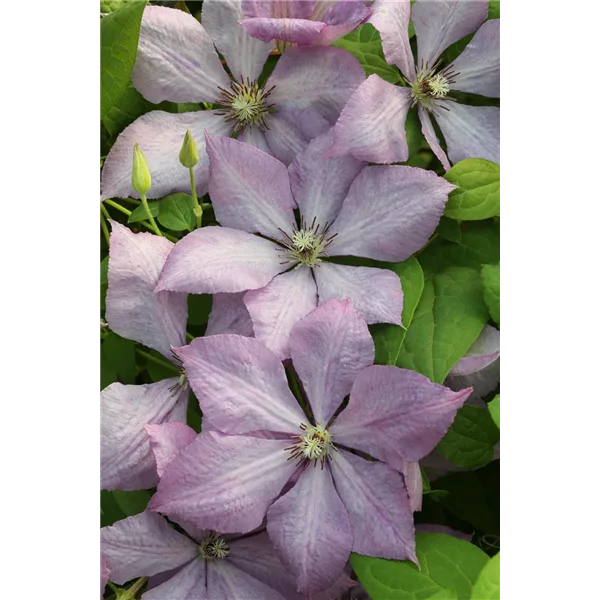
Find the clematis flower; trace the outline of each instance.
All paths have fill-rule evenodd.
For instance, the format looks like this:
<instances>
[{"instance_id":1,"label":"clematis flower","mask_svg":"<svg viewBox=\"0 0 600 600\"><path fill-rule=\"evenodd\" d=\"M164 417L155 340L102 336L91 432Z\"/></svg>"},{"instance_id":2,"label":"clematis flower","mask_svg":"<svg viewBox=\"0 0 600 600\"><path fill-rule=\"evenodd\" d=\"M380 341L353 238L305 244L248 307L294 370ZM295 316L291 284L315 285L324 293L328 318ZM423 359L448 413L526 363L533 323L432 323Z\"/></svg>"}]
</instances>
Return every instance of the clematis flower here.
<instances>
[{"instance_id":1,"label":"clematis flower","mask_svg":"<svg viewBox=\"0 0 600 600\"><path fill-rule=\"evenodd\" d=\"M369 323L382 322L401 324L403 296L399 277L392 270L336 264L328 261L328 257L346 255L360 256L382 261L403 261L422 247L436 229L453 185L429 171L403 166L371 166L350 156L334 159L323 159L322 154L332 141L330 131L311 142L289 167L256 148L238 141L206 134L210 168L210 193L216 217L223 227L204 227L189 234L176 244L166 263L156 289L195 293L230 293L248 290L243 299L252 320L254 335L281 358L289 357L289 335L295 323L321 303L331 298L350 298ZM297 207L300 213L298 221L293 213Z\"/></svg>"},{"instance_id":2,"label":"clematis flower","mask_svg":"<svg viewBox=\"0 0 600 600\"><path fill-rule=\"evenodd\" d=\"M406 461L415 462L432 450L447 430L471 390L456 393L415 372L389 366L373 366L374 346L365 321L348 301L330 300L299 321L292 331L290 342L292 362L307 395L303 410L290 392L282 362L256 339L233 335L220 335L195 339L190 345L177 350L202 409L213 429L200 435L168 464L148 509L166 514L171 518L224 532L248 532L259 526L267 514L267 531L284 566L295 576L298 592L309 595L328 588L341 575L351 551L370 556L416 560L412 513L403 477L394 469ZM291 489L278 497L292 476L298 477ZM379 460L366 460L365 453Z\"/></svg>"},{"instance_id":3,"label":"clematis flower","mask_svg":"<svg viewBox=\"0 0 600 600\"><path fill-rule=\"evenodd\" d=\"M303 46L310 45L329 45L353 30L368 19L372 12L368 7L370 0L273 0L243 0L242 9L245 18L239 21L249 35L265 42L276 40L293 43Z\"/></svg>"},{"instance_id":4,"label":"clematis flower","mask_svg":"<svg viewBox=\"0 0 600 600\"><path fill-rule=\"evenodd\" d=\"M152 174L152 186L148 197L159 198L174 192L189 191L189 173L178 161L179 152L188 128L197 143L200 159L194 170L198 196L206 192L208 165L203 140L205 130L224 136L235 135L288 164L307 142L334 124L348 98L364 79L364 70L352 55L338 48L290 48L279 60L272 74L264 84L257 81L273 46L250 37L237 22L242 17L241 0L204 0L202 8L202 24L189 14L177 9L154 6L146 6L142 20L136 61L132 76L133 86L153 104L166 100L174 102L211 102L219 106L215 109L173 114L161 111L152 111L140 117L120 134L105 161L102 176L102 198L137 196L131 186L131 155L135 143L139 142ZM227 61L231 76L224 70L212 42Z\"/></svg>"},{"instance_id":5,"label":"clematis flower","mask_svg":"<svg viewBox=\"0 0 600 600\"><path fill-rule=\"evenodd\" d=\"M446 170L453 164L470 157L477 157L499 162L499 108L490 106L471 106L459 103L452 96L453 91L468 92L490 97L499 97L499 19L486 21L489 0L416 0L411 10L409 0L375 0L370 22L380 31L386 62L397 65L408 84L405 88L393 85L372 74L356 91L345 106L335 128L335 142L329 152L331 156L351 154L359 159L383 163L402 162L408 160L408 148L405 131L405 122L410 106L417 106L424 136ZM447 47L475 31L475 35L460 56L451 64L444 66L439 57ZM408 39L408 24L411 16L416 34L418 61L414 60ZM432 114L446 140L448 157L441 147L432 123Z\"/></svg>"}]
</instances>

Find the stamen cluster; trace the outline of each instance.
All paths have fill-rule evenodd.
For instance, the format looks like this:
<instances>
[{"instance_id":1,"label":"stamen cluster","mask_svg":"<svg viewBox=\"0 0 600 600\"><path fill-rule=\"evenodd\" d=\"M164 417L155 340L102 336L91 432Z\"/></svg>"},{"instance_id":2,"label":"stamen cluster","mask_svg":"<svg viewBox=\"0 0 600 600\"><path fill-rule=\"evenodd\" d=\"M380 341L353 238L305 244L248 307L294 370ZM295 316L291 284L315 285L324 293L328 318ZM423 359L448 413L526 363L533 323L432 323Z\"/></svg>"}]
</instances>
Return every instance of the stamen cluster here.
<instances>
[{"instance_id":1,"label":"stamen cluster","mask_svg":"<svg viewBox=\"0 0 600 600\"><path fill-rule=\"evenodd\" d=\"M200 558L207 560L223 559L229 555L229 548L226 542L220 537L213 532L212 532L202 540L198 547L198 554Z\"/></svg>"},{"instance_id":2,"label":"stamen cluster","mask_svg":"<svg viewBox=\"0 0 600 600\"><path fill-rule=\"evenodd\" d=\"M291 450L291 454L288 460L293 459L315 461L315 466L319 459L323 465L328 456L329 451L332 447L335 451L335 448L332 443L330 433L326 428L319 424L315 426L308 426L304 423L300 425L300 430L307 432L303 435L295 436L296 442L285 450Z\"/></svg>"},{"instance_id":3,"label":"stamen cluster","mask_svg":"<svg viewBox=\"0 0 600 600\"><path fill-rule=\"evenodd\" d=\"M189 385L186 373L181 361L177 355L174 351L173 347L171 347L171 353L173 362L179 369L180 374L179 379L174 385L169 388L170 392L174 395L178 394L182 390L187 389Z\"/></svg>"},{"instance_id":4,"label":"stamen cluster","mask_svg":"<svg viewBox=\"0 0 600 600\"><path fill-rule=\"evenodd\" d=\"M429 103L433 100L440 100L440 99L453 100L447 97L451 84L455 83L454 78L457 74L451 65L437 72L439 62L430 69L426 61L417 72L416 80L411 85L412 89L413 105L419 103L428 108Z\"/></svg>"},{"instance_id":5,"label":"stamen cluster","mask_svg":"<svg viewBox=\"0 0 600 600\"><path fill-rule=\"evenodd\" d=\"M295 263L299 263L309 267L313 267L319 263L323 257L327 257L326 249L337 234L334 234L328 237L328 232L331 226L328 222L322 229L321 225L316 223L316 216L309 227L302 217L300 228L295 227L291 235L280 229L284 237L279 241L284 247L283 252L286 259L280 264Z\"/></svg>"},{"instance_id":6,"label":"stamen cluster","mask_svg":"<svg viewBox=\"0 0 600 600\"><path fill-rule=\"evenodd\" d=\"M229 90L220 87L221 97L218 103L225 107L224 111L216 114L224 114L226 122L235 122L233 133L241 133L247 126L255 126L264 131L268 128L266 121L267 115L274 110L274 104L267 103L267 99L274 88L274 86L266 90L264 85L260 85L247 77L246 81L238 82L232 79Z\"/></svg>"}]
</instances>

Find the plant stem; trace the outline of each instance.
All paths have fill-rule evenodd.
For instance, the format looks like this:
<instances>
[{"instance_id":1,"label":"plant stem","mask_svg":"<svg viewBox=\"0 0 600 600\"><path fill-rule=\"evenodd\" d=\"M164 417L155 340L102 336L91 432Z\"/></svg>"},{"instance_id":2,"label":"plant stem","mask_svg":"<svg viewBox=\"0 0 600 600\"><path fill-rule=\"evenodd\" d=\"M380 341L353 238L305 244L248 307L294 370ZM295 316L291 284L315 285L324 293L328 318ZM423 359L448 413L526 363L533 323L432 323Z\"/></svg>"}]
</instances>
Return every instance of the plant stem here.
<instances>
[{"instance_id":1,"label":"plant stem","mask_svg":"<svg viewBox=\"0 0 600 600\"><path fill-rule=\"evenodd\" d=\"M146 582L148 578L146 577L140 577L128 590L128 591L131 595L133 599L137 593L142 587Z\"/></svg>"},{"instance_id":2,"label":"plant stem","mask_svg":"<svg viewBox=\"0 0 600 600\"><path fill-rule=\"evenodd\" d=\"M107 245L110 245L110 233L109 233L107 224L103 213L101 209L101 226ZM101 204L101 208L105 210L103 206Z\"/></svg>"},{"instance_id":3,"label":"plant stem","mask_svg":"<svg viewBox=\"0 0 600 600\"><path fill-rule=\"evenodd\" d=\"M174 371L179 374L179 369L173 364L169 362L160 359L156 357L151 354L137 348L136 347L136 352L141 356L163 367L168 368Z\"/></svg>"},{"instance_id":4,"label":"plant stem","mask_svg":"<svg viewBox=\"0 0 600 600\"><path fill-rule=\"evenodd\" d=\"M197 195L194 176L193 167L189 168L190 180L191 192L192 198L194 202L194 213L196 217L196 227L200 229L202 222L202 216L203 210L198 200Z\"/></svg>"},{"instance_id":5,"label":"plant stem","mask_svg":"<svg viewBox=\"0 0 600 600\"><path fill-rule=\"evenodd\" d=\"M138 205L141 205L141 200L135 199L136 198L126 197L128 198L123 198L124 201Z\"/></svg>"},{"instance_id":6,"label":"plant stem","mask_svg":"<svg viewBox=\"0 0 600 600\"><path fill-rule=\"evenodd\" d=\"M158 227L152 215L147 201L146 194L141 194L141 200L144 207L149 220L155 232L158 236L163 237L162 233Z\"/></svg>"},{"instance_id":7,"label":"plant stem","mask_svg":"<svg viewBox=\"0 0 600 600\"><path fill-rule=\"evenodd\" d=\"M132 211L130 211L124 207L117 203L112 200L104 200L104 204L105 203L115 208L124 214L128 216L132 214ZM138 222L145 227L150 230L154 230L154 227L149 223L145 221ZM166 233L161 234L171 241L175 243L179 240L178 239Z\"/></svg>"},{"instance_id":8,"label":"plant stem","mask_svg":"<svg viewBox=\"0 0 600 600\"><path fill-rule=\"evenodd\" d=\"M131 211L130 211L119 204L111 200L106 199L108 200L104 200L105 203L114 208L115 208L124 214L128 216L131 215Z\"/></svg>"}]
</instances>

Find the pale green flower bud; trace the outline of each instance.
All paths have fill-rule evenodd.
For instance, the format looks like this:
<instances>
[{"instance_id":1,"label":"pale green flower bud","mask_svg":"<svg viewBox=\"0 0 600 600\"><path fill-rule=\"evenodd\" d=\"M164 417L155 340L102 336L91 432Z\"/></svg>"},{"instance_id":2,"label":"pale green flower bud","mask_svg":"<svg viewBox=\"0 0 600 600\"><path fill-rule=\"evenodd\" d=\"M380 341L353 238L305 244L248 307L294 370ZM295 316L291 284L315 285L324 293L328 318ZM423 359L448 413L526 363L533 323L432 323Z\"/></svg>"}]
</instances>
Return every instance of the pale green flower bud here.
<instances>
[{"instance_id":1,"label":"pale green flower bud","mask_svg":"<svg viewBox=\"0 0 600 600\"><path fill-rule=\"evenodd\" d=\"M132 188L141 195L145 195L151 187L152 182L149 168L144 155L137 142L134 147L132 173Z\"/></svg>"},{"instance_id":2,"label":"pale green flower bud","mask_svg":"<svg viewBox=\"0 0 600 600\"><path fill-rule=\"evenodd\" d=\"M179 159L182 165L187 168L192 168L199 163L199 154L194 140L189 129L186 132L181 150L179 155Z\"/></svg>"}]
</instances>

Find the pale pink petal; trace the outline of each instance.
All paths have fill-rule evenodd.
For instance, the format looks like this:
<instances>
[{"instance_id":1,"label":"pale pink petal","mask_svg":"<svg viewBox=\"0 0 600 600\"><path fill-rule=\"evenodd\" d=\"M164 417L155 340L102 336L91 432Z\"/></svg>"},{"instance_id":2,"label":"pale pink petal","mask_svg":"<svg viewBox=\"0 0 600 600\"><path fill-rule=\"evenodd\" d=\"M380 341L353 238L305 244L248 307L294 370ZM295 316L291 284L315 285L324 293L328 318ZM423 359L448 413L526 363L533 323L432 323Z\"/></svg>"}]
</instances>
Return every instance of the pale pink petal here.
<instances>
[{"instance_id":1,"label":"pale pink petal","mask_svg":"<svg viewBox=\"0 0 600 600\"><path fill-rule=\"evenodd\" d=\"M115 489L130 490L148 489L154 487L158 480L154 456L151 450L148 435L144 428L145 424L159 424L174 421L185 422L187 409L188 391L182 388L171 390L178 382L180 378L175 377L151 384L135 385L111 384L101 392L101 489L111 490Z\"/></svg>"},{"instance_id":2,"label":"pale pink petal","mask_svg":"<svg viewBox=\"0 0 600 600\"><path fill-rule=\"evenodd\" d=\"M236 229L210 226L198 229L187 235L175 245L167 260L155 291L168 290L200 294L205 293L238 292L263 287L269 283L273 277L285 270L286 266L280 264L279 247L270 241Z\"/></svg>"},{"instance_id":3,"label":"pale pink petal","mask_svg":"<svg viewBox=\"0 0 600 600\"><path fill-rule=\"evenodd\" d=\"M411 509L413 512L417 511L421 511L422 507L423 485L422 475L419 463L405 461L401 469L399 469L403 474L406 488L408 493Z\"/></svg>"},{"instance_id":4,"label":"pale pink petal","mask_svg":"<svg viewBox=\"0 0 600 600\"><path fill-rule=\"evenodd\" d=\"M403 293L400 279L395 272L385 269L340 265L332 263L321 263L314 271L320 304L332 298L351 300L353 305L362 315L368 324L385 322L402 326L401 320L403 305Z\"/></svg>"},{"instance_id":5,"label":"pale pink petal","mask_svg":"<svg viewBox=\"0 0 600 600\"><path fill-rule=\"evenodd\" d=\"M247 292L243 299L251 318L255 337L282 360L290 357L289 342L289 336L295 324L317 306L317 290L311 269L301 266L279 276L275 278L264 288Z\"/></svg>"},{"instance_id":6,"label":"pale pink petal","mask_svg":"<svg viewBox=\"0 0 600 600\"><path fill-rule=\"evenodd\" d=\"M204 0L202 7L202 23L219 51L223 56L234 78L240 82L244 79L256 80L260 75L264 64L274 46L252 38L239 26L238 21L243 17L241 0Z\"/></svg>"},{"instance_id":7,"label":"pale pink petal","mask_svg":"<svg viewBox=\"0 0 600 600\"><path fill-rule=\"evenodd\" d=\"M106 564L106 560L102 554L101 555L100 577L101 579L101 599L103 596L105 588L110 576L110 572Z\"/></svg>"},{"instance_id":8,"label":"pale pink petal","mask_svg":"<svg viewBox=\"0 0 600 600\"><path fill-rule=\"evenodd\" d=\"M110 328L120 336L136 341L156 350L171 360L171 346L179 346L185 343L185 337L187 318L187 294L154 291L166 259L174 244L165 238L149 233L134 233L126 227L115 221L111 221L112 230L110 238L108 272L108 290L106 296L106 318Z\"/></svg>"},{"instance_id":9,"label":"pale pink petal","mask_svg":"<svg viewBox=\"0 0 600 600\"><path fill-rule=\"evenodd\" d=\"M477 30L486 19L488 11L488 0L416 0L413 6L411 15L417 39L418 57L418 65L427 63L430 69L444 50L452 44Z\"/></svg>"},{"instance_id":10,"label":"pale pink petal","mask_svg":"<svg viewBox=\"0 0 600 600\"><path fill-rule=\"evenodd\" d=\"M222 226L241 230L251 233L259 233L272 238L280 238L282 229L287 231L295 221L294 214L295 203L291 193L286 166L272 156L250 145L233 139L206 134L207 150L210 162L209 181L209 191L216 218Z\"/></svg>"},{"instance_id":11,"label":"pale pink petal","mask_svg":"<svg viewBox=\"0 0 600 600\"><path fill-rule=\"evenodd\" d=\"M361 371L354 382L347 408L340 414L331 428L331 432L337 442L363 451L384 461L387 455L412 462L416 462L431 451L445 434L452 423L457 412L471 392L470 388L457 393L447 388L432 382L424 376L416 372L392 366L381 366L375 365Z\"/></svg>"},{"instance_id":12,"label":"pale pink petal","mask_svg":"<svg viewBox=\"0 0 600 600\"><path fill-rule=\"evenodd\" d=\"M162 584L148 591L143 594L143 600L215 600L215 596L210 596L207 588L207 584L205 572L206 568L204 562L196 558Z\"/></svg>"},{"instance_id":13,"label":"pale pink petal","mask_svg":"<svg viewBox=\"0 0 600 600\"><path fill-rule=\"evenodd\" d=\"M449 372L449 376L462 375L469 375L478 371L486 367L496 360L500 355L500 334L499 330L492 326L486 325L482 330L479 336L467 351L463 358L458 361Z\"/></svg>"},{"instance_id":14,"label":"pale pink petal","mask_svg":"<svg viewBox=\"0 0 600 600\"><path fill-rule=\"evenodd\" d=\"M371 6L373 13L368 21L380 32L384 54L388 63L397 65L404 76L409 81L413 81L415 77L415 65L408 35L408 26L410 18L410 0L375 0Z\"/></svg>"},{"instance_id":15,"label":"pale pink petal","mask_svg":"<svg viewBox=\"0 0 600 600\"><path fill-rule=\"evenodd\" d=\"M492 97L500 97L500 19L488 20L481 26L463 52L454 62L452 66L455 73L452 78L454 82L450 88Z\"/></svg>"},{"instance_id":16,"label":"pale pink petal","mask_svg":"<svg viewBox=\"0 0 600 600\"><path fill-rule=\"evenodd\" d=\"M430 146L432 151L439 160L446 171L450 169L451 167L450 163L446 154L442 148L439 142L428 111L420 105L418 107L418 114L421 122L423 135ZM437 111L440 112L445 109L438 108Z\"/></svg>"},{"instance_id":17,"label":"pale pink petal","mask_svg":"<svg viewBox=\"0 0 600 600\"><path fill-rule=\"evenodd\" d=\"M361 370L373 364L374 354L374 344L364 320L349 301L330 300L301 320L292 331L290 342L292 361L302 383L312 408L315 420L322 425L326 425L351 389L353 381Z\"/></svg>"},{"instance_id":18,"label":"pale pink petal","mask_svg":"<svg viewBox=\"0 0 600 600\"><path fill-rule=\"evenodd\" d=\"M368 2L353 0L341 0L334 3L325 13L321 19L326 26L320 33L316 40L313 41L314 44L329 45L352 31L369 18L372 12L366 5Z\"/></svg>"},{"instance_id":19,"label":"pale pink petal","mask_svg":"<svg viewBox=\"0 0 600 600\"><path fill-rule=\"evenodd\" d=\"M188 346L177 349L177 354L181 358L191 386L200 404L203 414L214 428L229 434L242 434L257 431L268 431L297 434L301 422L306 420L298 403L289 389L284 368L279 358L256 339L235 335L222 334L197 338Z\"/></svg>"},{"instance_id":20,"label":"pale pink petal","mask_svg":"<svg viewBox=\"0 0 600 600\"><path fill-rule=\"evenodd\" d=\"M254 335L251 319L243 299L244 292L238 293L224 294L214 294L212 300L212 307L205 333L206 336L224 333L235 334L250 337Z\"/></svg>"},{"instance_id":21,"label":"pale pink petal","mask_svg":"<svg viewBox=\"0 0 600 600\"><path fill-rule=\"evenodd\" d=\"M301 19L307 19L311 17L316 4L315 0L242 0L242 11L245 17L253 17L282 18L289 17Z\"/></svg>"},{"instance_id":22,"label":"pale pink petal","mask_svg":"<svg viewBox=\"0 0 600 600\"><path fill-rule=\"evenodd\" d=\"M144 11L140 32L136 61L132 74L132 81L137 90L146 98L155 104L165 100L176 102L217 102L220 96L219 87L229 88L229 79L221 64L212 42L202 25L191 15L180 10L156 6L147 6Z\"/></svg>"},{"instance_id":23,"label":"pale pink petal","mask_svg":"<svg viewBox=\"0 0 600 600\"><path fill-rule=\"evenodd\" d=\"M333 455L330 464L336 488L349 516L353 532L353 542L352 551L363 555L400 560L410 559L416 562L413 516L408 497L401 475L383 463L368 461L339 448Z\"/></svg>"},{"instance_id":24,"label":"pale pink petal","mask_svg":"<svg viewBox=\"0 0 600 600\"><path fill-rule=\"evenodd\" d=\"M246 436L229 436L213 430L202 433L169 464L158 485L158 490L148 505L151 510L163 513L177 521L192 522L197 528L214 530L224 533L249 532L261 525L268 508L295 470L295 465L284 450L289 444L289 440L269 440Z\"/></svg>"},{"instance_id":25,"label":"pale pink petal","mask_svg":"<svg viewBox=\"0 0 600 600\"><path fill-rule=\"evenodd\" d=\"M279 40L293 43L303 46L309 45L317 40L321 31L326 27L324 23L303 19L277 18L249 18L241 20L240 24L245 30L247 34L264 42L270 42L274 40Z\"/></svg>"},{"instance_id":26,"label":"pale pink petal","mask_svg":"<svg viewBox=\"0 0 600 600\"><path fill-rule=\"evenodd\" d=\"M496 389L500 381L500 360L499 358L479 371L464 376L456 375L455 376L449 375L443 384L456 391L459 391L468 387L473 387L473 392L466 403L477 406L482 406L486 403L481 399L488 394Z\"/></svg>"},{"instance_id":27,"label":"pale pink petal","mask_svg":"<svg viewBox=\"0 0 600 600\"><path fill-rule=\"evenodd\" d=\"M392 262L401 262L423 247L435 230L441 218L449 193L456 187L430 171L406 166L368 166L363 169L353 183L339 215L330 231L338 234L327 249L329 255L351 255Z\"/></svg>"},{"instance_id":28,"label":"pale pink petal","mask_svg":"<svg viewBox=\"0 0 600 600\"><path fill-rule=\"evenodd\" d=\"M366 163L349 155L338 158L324 158L325 152L331 147L333 139L333 129L329 128L327 132L312 140L303 152L296 157L288 169L292 193L302 216L307 223L311 224L313 219L323 227L332 222L338 214L344 200L348 193L351 184Z\"/></svg>"},{"instance_id":29,"label":"pale pink petal","mask_svg":"<svg viewBox=\"0 0 600 600\"><path fill-rule=\"evenodd\" d=\"M166 467L177 454L194 440L197 434L193 429L181 421L155 425L146 425L145 429L149 437L150 445L152 451L156 462L158 476L161 477Z\"/></svg>"},{"instance_id":30,"label":"pale pink petal","mask_svg":"<svg viewBox=\"0 0 600 600\"><path fill-rule=\"evenodd\" d=\"M197 545L187 537L177 532L169 526L165 519L154 513L144 512L117 522L113 525L101 528L101 541L102 553L110 571L111 580L120 585L136 577L149 576L178 567L195 558L197 551Z\"/></svg>"},{"instance_id":31,"label":"pale pink petal","mask_svg":"<svg viewBox=\"0 0 600 600\"><path fill-rule=\"evenodd\" d=\"M412 101L410 88L396 86L383 80L379 75L374 74L358 87L345 106L335 127L335 141L327 156L342 156L349 153L359 159L371 162L386 163L403 162L408 160L408 148L405 129L406 118Z\"/></svg>"},{"instance_id":32,"label":"pale pink petal","mask_svg":"<svg viewBox=\"0 0 600 600\"><path fill-rule=\"evenodd\" d=\"M214 111L201 111L173 114L161 111L152 111L138 118L121 133L112 147L104 163L101 181L101 199L132 197L139 198L139 194L133 190L131 182L133 152L134 144L138 142L147 160L152 179L152 186L147 194L147 198L160 198L176 192L190 193L190 184L189 171L179 162L179 153L187 130L189 129L196 143L200 159L194 170L196 189L199 197L206 193L208 182L208 157L205 150L204 135L205 130L218 135L230 136L232 129L231 124L225 123L224 119Z\"/></svg>"},{"instance_id":33,"label":"pale pink petal","mask_svg":"<svg viewBox=\"0 0 600 600\"><path fill-rule=\"evenodd\" d=\"M223 599L240 600L244 598L255 600L286 600L283 596L268 585L246 573L227 560L215 560L207 562L208 597L212 600Z\"/></svg>"},{"instance_id":34,"label":"pale pink petal","mask_svg":"<svg viewBox=\"0 0 600 600\"><path fill-rule=\"evenodd\" d=\"M271 155L272 153L265 138L265 132L258 128L253 126L248 126L239 134L237 139L241 142L247 143Z\"/></svg>"},{"instance_id":35,"label":"pale pink petal","mask_svg":"<svg viewBox=\"0 0 600 600\"><path fill-rule=\"evenodd\" d=\"M309 597L332 586L342 573L351 551L353 540L351 525L346 510L335 489L329 468L308 466L299 479L295 486L270 507L267 516L267 527L269 535L283 563L296 578L297 589Z\"/></svg>"}]
</instances>

